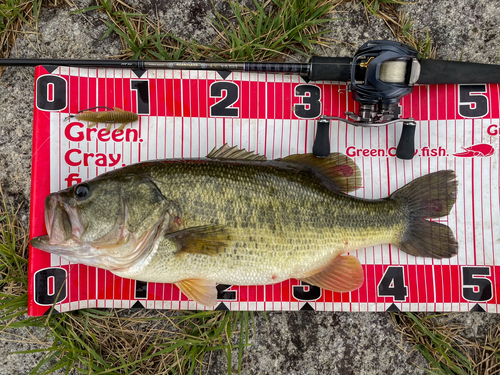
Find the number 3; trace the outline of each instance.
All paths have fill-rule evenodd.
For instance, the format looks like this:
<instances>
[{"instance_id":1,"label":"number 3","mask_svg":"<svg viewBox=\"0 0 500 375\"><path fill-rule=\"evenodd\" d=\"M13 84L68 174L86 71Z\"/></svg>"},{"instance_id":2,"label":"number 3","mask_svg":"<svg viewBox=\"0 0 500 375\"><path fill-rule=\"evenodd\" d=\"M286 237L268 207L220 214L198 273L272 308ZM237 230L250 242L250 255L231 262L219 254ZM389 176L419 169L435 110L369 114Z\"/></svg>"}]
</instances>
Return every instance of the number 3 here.
<instances>
[{"instance_id":1,"label":"number 3","mask_svg":"<svg viewBox=\"0 0 500 375\"><path fill-rule=\"evenodd\" d=\"M294 112L297 117L309 119L318 117L321 113L321 90L318 86L310 85L298 85L295 89L295 96L302 98L301 103L294 106Z\"/></svg>"}]
</instances>

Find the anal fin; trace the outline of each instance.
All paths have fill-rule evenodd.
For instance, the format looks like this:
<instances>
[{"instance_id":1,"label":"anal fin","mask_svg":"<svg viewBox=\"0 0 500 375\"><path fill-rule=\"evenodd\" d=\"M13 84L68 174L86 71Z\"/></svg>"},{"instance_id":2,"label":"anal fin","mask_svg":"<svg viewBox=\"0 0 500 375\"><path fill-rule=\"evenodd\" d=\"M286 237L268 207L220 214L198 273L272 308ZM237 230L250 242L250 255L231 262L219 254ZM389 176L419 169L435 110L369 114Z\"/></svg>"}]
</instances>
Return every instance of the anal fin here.
<instances>
[{"instance_id":1,"label":"anal fin","mask_svg":"<svg viewBox=\"0 0 500 375\"><path fill-rule=\"evenodd\" d=\"M327 266L327 267L317 274L301 280L319 287L336 292L347 292L355 290L361 287L364 282L364 272L359 261L356 257L349 255L344 256L339 256Z\"/></svg>"},{"instance_id":2,"label":"anal fin","mask_svg":"<svg viewBox=\"0 0 500 375\"><path fill-rule=\"evenodd\" d=\"M214 306L217 302L217 295L216 282L204 279L187 279L174 283L180 290L183 293L189 298L200 304L210 307Z\"/></svg>"}]
</instances>

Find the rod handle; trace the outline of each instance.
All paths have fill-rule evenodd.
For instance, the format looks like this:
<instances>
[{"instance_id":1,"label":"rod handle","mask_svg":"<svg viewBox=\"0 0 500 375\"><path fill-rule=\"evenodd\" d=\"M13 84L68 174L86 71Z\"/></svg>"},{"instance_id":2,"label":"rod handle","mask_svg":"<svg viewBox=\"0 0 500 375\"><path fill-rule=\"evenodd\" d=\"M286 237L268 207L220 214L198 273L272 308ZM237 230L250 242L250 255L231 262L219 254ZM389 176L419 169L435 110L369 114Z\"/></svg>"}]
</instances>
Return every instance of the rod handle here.
<instances>
[{"instance_id":1,"label":"rod handle","mask_svg":"<svg viewBox=\"0 0 500 375\"><path fill-rule=\"evenodd\" d=\"M321 80L332 81L338 81L345 82L350 81L351 71L351 58L347 57L326 57L314 56L310 59L311 67L311 71L309 77L310 80L315 81Z\"/></svg>"},{"instance_id":2,"label":"rod handle","mask_svg":"<svg viewBox=\"0 0 500 375\"><path fill-rule=\"evenodd\" d=\"M496 65L440 60L425 59L419 61L421 69L419 78L417 83L422 84L457 84L480 83L500 83L500 65Z\"/></svg>"}]
</instances>

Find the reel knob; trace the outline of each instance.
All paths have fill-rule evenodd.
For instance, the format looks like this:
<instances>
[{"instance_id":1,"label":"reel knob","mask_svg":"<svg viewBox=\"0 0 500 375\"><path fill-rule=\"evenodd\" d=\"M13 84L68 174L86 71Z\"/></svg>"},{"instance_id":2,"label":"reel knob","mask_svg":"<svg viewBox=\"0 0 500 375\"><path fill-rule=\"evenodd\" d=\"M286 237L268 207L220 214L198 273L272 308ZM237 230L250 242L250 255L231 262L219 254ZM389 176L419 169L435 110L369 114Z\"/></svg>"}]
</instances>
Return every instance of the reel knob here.
<instances>
[{"instance_id":1,"label":"reel knob","mask_svg":"<svg viewBox=\"0 0 500 375\"><path fill-rule=\"evenodd\" d=\"M317 127L315 140L313 146L313 155L317 157L325 157L329 156L330 152L330 144L329 140L330 126L330 120L321 118L317 122Z\"/></svg>"}]
</instances>

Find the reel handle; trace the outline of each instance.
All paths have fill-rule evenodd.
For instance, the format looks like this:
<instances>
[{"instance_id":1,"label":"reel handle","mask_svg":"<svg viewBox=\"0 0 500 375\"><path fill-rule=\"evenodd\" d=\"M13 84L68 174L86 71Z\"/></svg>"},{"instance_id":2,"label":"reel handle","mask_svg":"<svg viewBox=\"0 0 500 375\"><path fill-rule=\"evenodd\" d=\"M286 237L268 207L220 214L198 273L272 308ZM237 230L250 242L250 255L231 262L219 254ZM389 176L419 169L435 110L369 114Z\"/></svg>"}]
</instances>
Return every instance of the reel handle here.
<instances>
[{"instance_id":1,"label":"reel handle","mask_svg":"<svg viewBox=\"0 0 500 375\"><path fill-rule=\"evenodd\" d=\"M415 153L414 137L416 126L416 122L403 122L403 126L399 142L396 151L396 156L401 159L410 160L414 157Z\"/></svg>"},{"instance_id":2,"label":"reel handle","mask_svg":"<svg viewBox=\"0 0 500 375\"><path fill-rule=\"evenodd\" d=\"M313 146L313 155L317 157L326 157L330 155L330 144L329 140L330 126L330 120L324 119L319 119L317 122L317 127L315 140Z\"/></svg>"}]
</instances>

